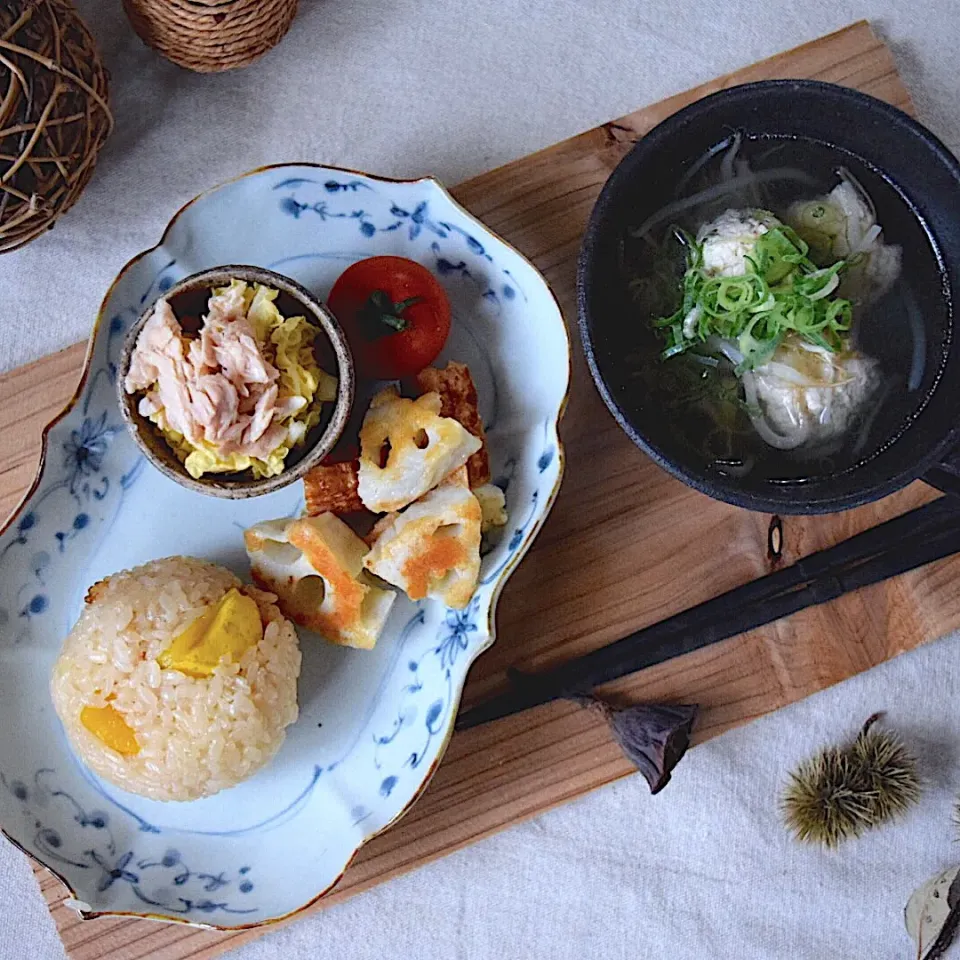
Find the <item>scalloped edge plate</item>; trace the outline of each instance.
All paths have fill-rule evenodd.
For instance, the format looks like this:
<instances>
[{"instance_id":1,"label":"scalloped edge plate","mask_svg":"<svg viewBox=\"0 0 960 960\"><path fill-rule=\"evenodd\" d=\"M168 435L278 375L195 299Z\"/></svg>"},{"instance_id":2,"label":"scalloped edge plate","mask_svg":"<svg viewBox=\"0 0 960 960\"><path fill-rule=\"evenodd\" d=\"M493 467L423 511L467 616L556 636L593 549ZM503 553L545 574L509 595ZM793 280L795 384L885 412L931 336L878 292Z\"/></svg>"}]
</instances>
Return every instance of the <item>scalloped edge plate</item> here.
<instances>
[{"instance_id":1,"label":"scalloped edge plate","mask_svg":"<svg viewBox=\"0 0 960 960\"><path fill-rule=\"evenodd\" d=\"M393 180L318 164L279 164L248 172L192 199L173 216L159 243L125 264L100 306L81 376L68 407L43 430L39 470L23 500L0 530L0 823L6 837L49 869L69 888L73 905L86 919L98 915L150 917L228 931L274 923L302 912L334 887L360 848L407 813L436 771L454 729L457 709L469 666L495 639L494 616L500 591L524 555L556 500L565 454L557 430L568 401L571 361L570 337L558 303L548 283L526 258L464 210L435 179ZM246 783L194 804L154 804L100 782L72 756L46 694L47 675L87 587L99 575L174 552L197 553L197 533L207 523L240 525L298 510L299 485L252 501L203 501L203 517L178 532L195 549L159 549L171 533L137 524L112 529L120 512L155 511L159 501L175 516L199 498L146 466L119 421L115 357L126 326L174 281L205 266L241 259L292 275L322 295L348 262L382 252L418 258L436 273L454 302L454 329L448 355L469 363L477 376L495 475L507 491L510 524L501 542L485 557L478 592L465 612L400 600L374 655L316 644L302 631L301 715L275 761ZM333 676L344 684L336 689L364 718L351 726L349 708L324 713ZM214 557L242 571L244 565L229 551ZM311 750L312 776L306 776L302 751ZM325 722L330 734L303 733ZM325 825L304 835L302 824ZM47 589L59 577L63 589Z\"/></svg>"}]
</instances>

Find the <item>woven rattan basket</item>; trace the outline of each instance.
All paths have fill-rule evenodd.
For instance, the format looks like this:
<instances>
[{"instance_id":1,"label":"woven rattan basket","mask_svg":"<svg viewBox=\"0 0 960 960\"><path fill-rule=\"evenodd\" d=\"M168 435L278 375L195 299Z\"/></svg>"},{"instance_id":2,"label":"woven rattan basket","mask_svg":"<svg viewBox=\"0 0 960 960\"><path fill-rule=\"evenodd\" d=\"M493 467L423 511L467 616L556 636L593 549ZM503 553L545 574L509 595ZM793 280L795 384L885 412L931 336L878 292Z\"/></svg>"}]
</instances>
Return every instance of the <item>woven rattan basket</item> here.
<instances>
[{"instance_id":1,"label":"woven rattan basket","mask_svg":"<svg viewBox=\"0 0 960 960\"><path fill-rule=\"evenodd\" d=\"M123 5L132 25L143 41L171 61L183 67L202 73L223 71L245 66L260 57L278 43L288 30L296 12L298 0L123 0Z\"/></svg>"},{"instance_id":2,"label":"woven rattan basket","mask_svg":"<svg viewBox=\"0 0 960 960\"><path fill-rule=\"evenodd\" d=\"M77 200L91 176L100 147L114 125L108 103L108 80L92 37L69 0L0 0L0 253L19 248L50 228L58 217Z\"/></svg>"}]
</instances>

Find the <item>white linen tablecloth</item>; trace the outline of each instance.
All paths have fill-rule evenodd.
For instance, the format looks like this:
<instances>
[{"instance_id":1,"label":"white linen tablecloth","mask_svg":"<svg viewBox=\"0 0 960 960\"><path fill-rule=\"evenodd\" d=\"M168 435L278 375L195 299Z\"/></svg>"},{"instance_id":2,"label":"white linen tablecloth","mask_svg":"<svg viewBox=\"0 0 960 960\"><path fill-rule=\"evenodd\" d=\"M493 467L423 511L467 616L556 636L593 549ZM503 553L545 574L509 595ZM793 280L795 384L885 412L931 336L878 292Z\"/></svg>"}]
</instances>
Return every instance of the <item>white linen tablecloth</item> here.
<instances>
[{"instance_id":1,"label":"white linen tablecloth","mask_svg":"<svg viewBox=\"0 0 960 960\"><path fill-rule=\"evenodd\" d=\"M891 45L922 117L955 151L960 150L957 56L960 40L958 0L809 0L791 5L760 0L541 0L484 0L304 0L292 31L277 50L248 70L207 78L180 71L143 47L130 30L116 0L77 0L111 69L117 126L85 195L54 231L20 252L0 258L0 369L10 368L85 337L106 287L127 259L155 242L173 212L199 191L260 164L296 160L322 161L400 177L432 173L451 184L678 91L868 16ZM913 887L960 857L950 816L960 780L960 663L957 637L947 638L690 752L664 793L652 799L639 776L628 779L235 951L234 960L428 960L635 958L863 958L912 956L900 914ZM787 769L822 742L851 732L875 710L884 710L923 755L928 788L922 803L905 821L829 854L793 845L779 824L775 801ZM23 857L0 841L0 960L45 960L65 955Z\"/></svg>"}]
</instances>

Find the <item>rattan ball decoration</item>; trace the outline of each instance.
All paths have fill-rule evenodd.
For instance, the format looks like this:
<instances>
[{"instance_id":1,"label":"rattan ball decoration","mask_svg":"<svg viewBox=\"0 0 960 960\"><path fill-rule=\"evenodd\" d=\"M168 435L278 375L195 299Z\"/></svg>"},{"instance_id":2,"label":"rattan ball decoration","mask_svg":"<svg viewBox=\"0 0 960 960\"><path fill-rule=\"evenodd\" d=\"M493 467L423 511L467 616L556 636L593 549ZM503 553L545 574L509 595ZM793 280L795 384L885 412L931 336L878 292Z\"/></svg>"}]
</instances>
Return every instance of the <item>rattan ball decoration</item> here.
<instances>
[{"instance_id":1,"label":"rattan ball decoration","mask_svg":"<svg viewBox=\"0 0 960 960\"><path fill-rule=\"evenodd\" d=\"M100 147L112 129L113 121L108 104L108 76L90 34L70 0L0 0L0 254L19 248L51 227L56 219L75 202L91 177Z\"/></svg>"},{"instance_id":2,"label":"rattan ball decoration","mask_svg":"<svg viewBox=\"0 0 960 960\"><path fill-rule=\"evenodd\" d=\"M201 73L218 72L245 66L263 55L279 42L289 28L296 13L298 0L123 0L123 6L135 30L145 43L179 66Z\"/></svg>"}]
</instances>

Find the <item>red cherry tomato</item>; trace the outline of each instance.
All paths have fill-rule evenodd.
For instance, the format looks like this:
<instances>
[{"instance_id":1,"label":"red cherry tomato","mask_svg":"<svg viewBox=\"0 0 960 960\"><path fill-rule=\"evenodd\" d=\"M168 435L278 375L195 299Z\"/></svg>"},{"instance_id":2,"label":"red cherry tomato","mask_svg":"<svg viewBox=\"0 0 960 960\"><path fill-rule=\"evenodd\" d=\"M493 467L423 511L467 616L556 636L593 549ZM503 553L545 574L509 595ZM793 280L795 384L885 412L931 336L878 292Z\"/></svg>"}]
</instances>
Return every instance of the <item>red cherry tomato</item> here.
<instances>
[{"instance_id":1,"label":"red cherry tomato","mask_svg":"<svg viewBox=\"0 0 960 960\"><path fill-rule=\"evenodd\" d=\"M359 375L374 379L399 379L414 375L432 363L441 351L449 333L451 320L450 304L442 287L432 273L420 264L402 257L380 256L359 261L346 269L334 285L328 298L328 306L338 319L351 346Z\"/></svg>"}]
</instances>

